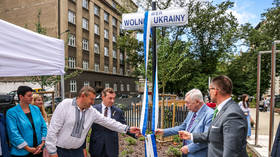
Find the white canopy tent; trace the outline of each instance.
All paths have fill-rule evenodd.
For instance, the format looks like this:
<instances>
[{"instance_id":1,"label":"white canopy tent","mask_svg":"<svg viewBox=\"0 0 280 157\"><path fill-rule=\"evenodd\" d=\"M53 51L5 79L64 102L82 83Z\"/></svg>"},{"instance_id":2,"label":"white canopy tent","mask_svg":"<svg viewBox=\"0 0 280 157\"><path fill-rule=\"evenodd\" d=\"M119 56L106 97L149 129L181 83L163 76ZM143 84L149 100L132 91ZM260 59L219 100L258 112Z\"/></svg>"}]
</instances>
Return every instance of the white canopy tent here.
<instances>
[{"instance_id":1,"label":"white canopy tent","mask_svg":"<svg viewBox=\"0 0 280 157\"><path fill-rule=\"evenodd\" d=\"M53 75L59 75L63 76L65 72L64 71L65 64L64 45L64 41L59 39L42 35L18 26L7 22L0 19L0 77L23 76L30 76ZM64 83L62 80L62 89L64 92Z\"/></svg>"}]
</instances>

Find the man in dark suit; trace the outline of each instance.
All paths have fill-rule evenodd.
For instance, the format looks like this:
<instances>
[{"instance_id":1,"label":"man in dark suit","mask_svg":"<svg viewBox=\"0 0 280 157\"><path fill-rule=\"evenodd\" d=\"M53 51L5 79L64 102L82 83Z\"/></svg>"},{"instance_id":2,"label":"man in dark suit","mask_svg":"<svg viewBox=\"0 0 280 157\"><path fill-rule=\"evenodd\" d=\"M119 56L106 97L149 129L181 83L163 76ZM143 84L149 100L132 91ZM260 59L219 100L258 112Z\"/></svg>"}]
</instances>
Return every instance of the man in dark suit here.
<instances>
[{"instance_id":1,"label":"man in dark suit","mask_svg":"<svg viewBox=\"0 0 280 157\"><path fill-rule=\"evenodd\" d=\"M118 133L114 131L112 131L100 125L93 123L90 137L89 152L91 156L92 157L118 157L119 150L118 141ZM112 88L105 88L102 92L102 103L97 105L92 106L95 108L106 117L109 117L124 124L126 124L126 122L124 116L124 112L120 109L114 106L113 106L115 99L116 94ZM126 133L129 135L135 137L135 134Z\"/></svg>"},{"instance_id":2,"label":"man in dark suit","mask_svg":"<svg viewBox=\"0 0 280 157\"><path fill-rule=\"evenodd\" d=\"M248 157L246 150L247 124L246 118L244 114L241 110L237 103L231 99L232 89L232 83L230 79L226 76L218 76L213 79L209 87L210 96L212 101L218 105L214 112L213 119L212 123L207 132L203 133L191 133L183 131L179 131L179 136L183 139L192 140L196 143L208 143L208 157Z\"/></svg>"}]
</instances>

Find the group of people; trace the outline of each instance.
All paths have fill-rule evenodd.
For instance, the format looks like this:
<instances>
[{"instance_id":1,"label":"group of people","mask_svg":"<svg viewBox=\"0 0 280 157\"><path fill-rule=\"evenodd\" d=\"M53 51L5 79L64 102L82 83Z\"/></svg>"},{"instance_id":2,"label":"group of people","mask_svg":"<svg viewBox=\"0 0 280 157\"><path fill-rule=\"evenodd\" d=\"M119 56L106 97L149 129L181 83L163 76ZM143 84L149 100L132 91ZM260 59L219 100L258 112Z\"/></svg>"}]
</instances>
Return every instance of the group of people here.
<instances>
[{"instance_id":1,"label":"group of people","mask_svg":"<svg viewBox=\"0 0 280 157\"><path fill-rule=\"evenodd\" d=\"M193 89L186 94L185 99L186 105L189 111L185 121L180 126L172 127L174 128L160 129L156 130L156 134L161 134L164 136L168 136L178 134L181 139L183 139L183 145L181 149L184 157L207 157L205 156L214 157L247 157L246 145L246 141L248 126L247 120L245 115L238 104L232 100L231 96L233 87L232 82L227 76L222 75L213 78L209 87L209 94L212 102L216 104L216 109L214 110L205 105L201 91L197 89Z\"/></svg>"},{"instance_id":2,"label":"group of people","mask_svg":"<svg viewBox=\"0 0 280 157\"><path fill-rule=\"evenodd\" d=\"M125 133L136 138L140 134L140 129L136 127L131 127L125 124L124 114L121 110L113 106L115 97L115 93L113 89L109 88L104 89L102 93L102 104L92 107L96 96L96 92L93 88L86 86L81 89L77 97L73 99L65 99L59 104L53 114L49 125L47 126L48 118L43 105L43 98L39 95L32 95L32 88L25 86L20 86L17 91L19 99L19 104L7 111L6 116L0 115L0 135L1 140L0 157L20 157L40 157L44 156L57 157L82 157L86 156L85 146L87 133L92 128L90 143L90 148L89 152L92 157L118 157L118 138L116 132Z\"/></svg>"},{"instance_id":3,"label":"group of people","mask_svg":"<svg viewBox=\"0 0 280 157\"><path fill-rule=\"evenodd\" d=\"M11 147L10 153L12 157L21 156L43 156L43 151L45 151L44 156L58 157L83 157L87 156L85 149L86 147L86 137L91 127L89 147L89 152L91 157L118 157L118 136L117 132L126 133L136 139L140 133L140 129L136 127L130 127L126 125L123 111L118 108L113 106L116 94L112 88L105 88L102 92L102 103L93 106L96 94L94 89L87 86L82 88L78 94L77 98L63 100L57 107L53 114L50 122L48 126L46 124L48 118L43 106L43 98L39 95L32 95L32 88L25 86L20 86L17 91L20 101L18 105L12 108L7 111L6 118L0 115L0 128L1 142L0 157L8 157L8 140ZM231 99L233 85L231 79L223 75L213 78L209 87L209 94L212 102L216 104L215 111L204 103L202 92L198 89L191 89L185 96L185 104L189 111L187 117L181 125L172 128L162 129L157 129L155 133L158 135L169 136L178 134L183 141L183 145L181 149L183 157L247 157L246 144L246 138L251 135L248 128L250 125L250 115L249 110L248 95L243 95L242 100L239 105ZM7 127L7 136L4 128Z\"/></svg>"}]
</instances>

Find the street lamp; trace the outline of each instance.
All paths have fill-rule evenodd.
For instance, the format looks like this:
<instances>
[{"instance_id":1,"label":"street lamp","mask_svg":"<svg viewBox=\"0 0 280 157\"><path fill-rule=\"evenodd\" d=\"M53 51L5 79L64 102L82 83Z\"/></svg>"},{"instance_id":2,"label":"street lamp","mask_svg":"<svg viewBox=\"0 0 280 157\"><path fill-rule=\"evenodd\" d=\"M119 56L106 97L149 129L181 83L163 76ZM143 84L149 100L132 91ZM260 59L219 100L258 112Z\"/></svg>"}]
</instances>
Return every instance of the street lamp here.
<instances>
[{"instance_id":1,"label":"street lamp","mask_svg":"<svg viewBox=\"0 0 280 157\"><path fill-rule=\"evenodd\" d=\"M68 29L63 32L59 34L58 38L61 39L61 36L65 33L67 33L71 31Z\"/></svg>"}]
</instances>

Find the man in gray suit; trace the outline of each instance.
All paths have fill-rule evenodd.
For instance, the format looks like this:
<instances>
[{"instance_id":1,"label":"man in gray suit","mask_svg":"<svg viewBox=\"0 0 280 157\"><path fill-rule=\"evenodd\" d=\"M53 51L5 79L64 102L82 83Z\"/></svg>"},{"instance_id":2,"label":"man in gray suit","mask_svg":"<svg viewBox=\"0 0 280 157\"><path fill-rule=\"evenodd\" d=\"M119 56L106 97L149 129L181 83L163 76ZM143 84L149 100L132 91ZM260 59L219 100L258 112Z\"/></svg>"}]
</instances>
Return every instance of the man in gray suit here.
<instances>
[{"instance_id":1,"label":"man in gray suit","mask_svg":"<svg viewBox=\"0 0 280 157\"><path fill-rule=\"evenodd\" d=\"M191 133L184 131L179 131L179 136L183 139L187 140L191 140L195 143L204 143L208 142L208 157L248 157L246 150L247 124L246 118L244 114L241 110L237 103L231 99L232 89L232 83L230 79L226 76L218 76L213 79L209 87L210 96L212 101L218 105L215 111L214 110L213 120L209 128L208 132L202 133Z\"/></svg>"}]
</instances>

